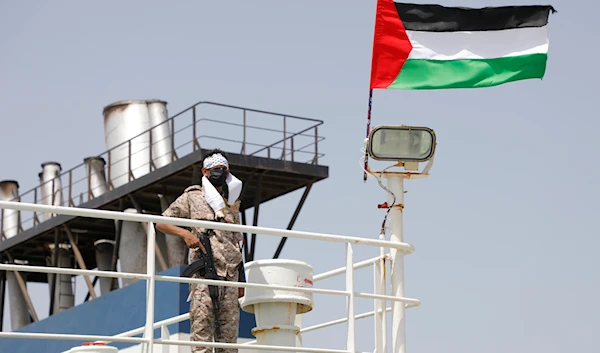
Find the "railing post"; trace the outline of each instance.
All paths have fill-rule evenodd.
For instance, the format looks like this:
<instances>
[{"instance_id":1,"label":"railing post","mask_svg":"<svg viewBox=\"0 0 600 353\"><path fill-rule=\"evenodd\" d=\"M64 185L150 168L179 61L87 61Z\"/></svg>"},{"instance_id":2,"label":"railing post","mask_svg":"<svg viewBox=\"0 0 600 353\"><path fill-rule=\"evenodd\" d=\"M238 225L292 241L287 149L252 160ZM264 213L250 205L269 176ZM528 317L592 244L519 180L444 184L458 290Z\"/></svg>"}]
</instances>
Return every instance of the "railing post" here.
<instances>
[{"instance_id":1,"label":"railing post","mask_svg":"<svg viewBox=\"0 0 600 353\"><path fill-rule=\"evenodd\" d=\"M154 327L153 329L154 321L155 291L155 240L156 236L153 222L148 222L147 225L147 274L149 277L146 281L147 292L146 295L146 320L144 338L147 339L147 353L153 353Z\"/></svg>"},{"instance_id":2,"label":"railing post","mask_svg":"<svg viewBox=\"0 0 600 353\"><path fill-rule=\"evenodd\" d=\"M314 131L314 139L315 153L313 161L313 164L318 164L318 128L319 127L315 126Z\"/></svg>"},{"instance_id":3,"label":"railing post","mask_svg":"<svg viewBox=\"0 0 600 353\"><path fill-rule=\"evenodd\" d=\"M375 337L375 353L387 353L387 337L386 300L374 299ZM374 282L375 294L380 295L386 295L386 265L385 250L382 246L380 249L380 256L381 258L379 262L373 264L374 272ZM385 240L385 235L383 231L379 238L381 240Z\"/></svg>"},{"instance_id":4,"label":"railing post","mask_svg":"<svg viewBox=\"0 0 600 353\"><path fill-rule=\"evenodd\" d=\"M193 144L192 142L193 147L193 151L196 151L197 140L197 136L196 117L196 106L193 106L192 111L192 116L193 120L192 124L193 128Z\"/></svg>"},{"instance_id":5,"label":"railing post","mask_svg":"<svg viewBox=\"0 0 600 353\"><path fill-rule=\"evenodd\" d=\"M346 291L349 292L349 296L347 298L347 318L348 322L347 329L347 337L346 350L351 352L355 352L355 318L354 295L354 273L353 252L352 248L351 243L346 243Z\"/></svg>"},{"instance_id":6,"label":"railing post","mask_svg":"<svg viewBox=\"0 0 600 353\"><path fill-rule=\"evenodd\" d=\"M92 199L93 198L93 194L91 188L91 179L93 171L91 167L89 167L89 171L87 173L87 177L88 195L88 201ZM69 192L69 196L71 199L71 192ZM71 186L71 181L70 184ZM88 169L87 167L86 169Z\"/></svg>"},{"instance_id":7,"label":"railing post","mask_svg":"<svg viewBox=\"0 0 600 353\"><path fill-rule=\"evenodd\" d=\"M109 150L107 160L108 158L107 173L107 190L110 191L111 189L112 182L111 181L111 150Z\"/></svg>"},{"instance_id":8,"label":"railing post","mask_svg":"<svg viewBox=\"0 0 600 353\"><path fill-rule=\"evenodd\" d=\"M168 329L167 325L161 325L161 339L165 340L169 340L170 338L170 333ZM170 351L170 347L172 346L167 345L163 345L162 348L162 352L165 353L169 353Z\"/></svg>"},{"instance_id":9,"label":"railing post","mask_svg":"<svg viewBox=\"0 0 600 353\"><path fill-rule=\"evenodd\" d=\"M132 173L131 164L132 166L131 160L132 156L131 145L131 140L132 139L128 140L128 181L129 181L133 180L131 178L133 174Z\"/></svg>"},{"instance_id":10,"label":"railing post","mask_svg":"<svg viewBox=\"0 0 600 353\"><path fill-rule=\"evenodd\" d=\"M69 201L68 202L69 206L74 206L72 199L72 187L73 183L72 176L72 170L73 169L69 170L69 188L68 197Z\"/></svg>"},{"instance_id":11,"label":"railing post","mask_svg":"<svg viewBox=\"0 0 600 353\"><path fill-rule=\"evenodd\" d=\"M55 190L55 182L56 178L53 178L52 181L51 187L52 187L51 191L52 195L50 201L50 205L55 206L56 191ZM54 217L54 214L52 214L52 217Z\"/></svg>"},{"instance_id":12,"label":"railing post","mask_svg":"<svg viewBox=\"0 0 600 353\"><path fill-rule=\"evenodd\" d=\"M291 139L291 161L294 162L294 136L292 136Z\"/></svg>"},{"instance_id":13,"label":"railing post","mask_svg":"<svg viewBox=\"0 0 600 353\"><path fill-rule=\"evenodd\" d=\"M34 211L33 214L33 222L34 228L39 222L39 220L37 216L37 212ZM37 204L37 186L34 190L34 204Z\"/></svg>"},{"instance_id":14,"label":"railing post","mask_svg":"<svg viewBox=\"0 0 600 353\"><path fill-rule=\"evenodd\" d=\"M153 160L153 155L152 150L153 152L153 145L152 132L154 129L154 127L150 129L149 134L149 172L151 172L153 171L152 166L154 165Z\"/></svg>"},{"instance_id":15,"label":"railing post","mask_svg":"<svg viewBox=\"0 0 600 353\"><path fill-rule=\"evenodd\" d=\"M242 155L246 155L246 151L247 125L247 115L246 109L243 109L243 140L242 151Z\"/></svg>"},{"instance_id":16,"label":"railing post","mask_svg":"<svg viewBox=\"0 0 600 353\"><path fill-rule=\"evenodd\" d=\"M282 158L285 162L286 158L286 116L284 116L283 119L283 149Z\"/></svg>"},{"instance_id":17,"label":"railing post","mask_svg":"<svg viewBox=\"0 0 600 353\"><path fill-rule=\"evenodd\" d=\"M172 150L171 157L171 161L175 161L175 153L176 155L175 146L175 129L174 118L171 118L171 152Z\"/></svg>"}]
</instances>

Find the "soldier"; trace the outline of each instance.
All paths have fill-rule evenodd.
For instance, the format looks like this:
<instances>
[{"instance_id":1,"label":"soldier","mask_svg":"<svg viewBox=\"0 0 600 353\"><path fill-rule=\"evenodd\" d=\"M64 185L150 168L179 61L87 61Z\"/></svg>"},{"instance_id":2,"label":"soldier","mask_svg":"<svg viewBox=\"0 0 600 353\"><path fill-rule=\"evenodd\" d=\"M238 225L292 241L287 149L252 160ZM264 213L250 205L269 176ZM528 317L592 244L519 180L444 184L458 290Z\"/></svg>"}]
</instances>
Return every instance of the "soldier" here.
<instances>
[{"instance_id":1,"label":"soldier","mask_svg":"<svg viewBox=\"0 0 600 353\"><path fill-rule=\"evenodd\" d=\"M229 172L229 166L225 153L217 149L206 154L202 161L202 185L189 186L180 197L175 200L163 214L162 216L225 222L239 224L239 199L242 183ZM219 311L215 317L208 286L204 284L190 284L190 294L188 298L190 305L191 341L216 342L237 343L239 328L239 303L238 298L244 295L244 288L218 286ZM244 240L240 232L216 230L209 239L216 273L220 280L231 281L239 281L243 275L243 262L240 243ZM156 228L164 233L183 238L191 251L190 257L191 263L201 258L200 250L206 255L206 250L197 237L207 230L200 228L194 228L190 231L178 226L157 223ZM206 353L213 350L206 347L193 347L192 351ZM220 353L236 353L238 349L214 349ZM214 333L215 318L218 322L220 334ZM193 278L205 278L197 272L192 275Z\"/></svg>"}]
</instances>

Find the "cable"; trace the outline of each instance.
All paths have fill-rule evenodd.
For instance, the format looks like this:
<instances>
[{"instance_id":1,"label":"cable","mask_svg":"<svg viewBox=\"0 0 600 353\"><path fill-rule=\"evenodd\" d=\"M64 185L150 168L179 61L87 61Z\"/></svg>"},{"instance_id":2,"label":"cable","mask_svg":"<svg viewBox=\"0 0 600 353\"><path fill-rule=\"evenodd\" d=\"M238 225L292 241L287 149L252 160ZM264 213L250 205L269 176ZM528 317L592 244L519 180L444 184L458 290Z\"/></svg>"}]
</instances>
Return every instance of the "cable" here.
<instances>
[{"instance_id":1,"label":"cable","mask_svg":"<svg viewBox=\"0 0 600 353\"><path fill-rule=\"evenodd\" d=\"M385 168L382 171L379 175L375 175L364 167L364 149L361 148L362 155L360 159L360 164L361 168L367 175L376 179L380 187L392 196L393 200L391 204L389 205L381 226L381 234L385 234L385 225L387 221L387 218L392 208L395 204L397 198L395 194L384 185L381 181L381 177L384 172L389 169L394 167L396 165L392 165Z\"/></svg>"},{"instance_id":2,"label":"cable","mask_svg":"<svg viewBox=\"0 0 600 353\"><path fill-rule=\"evenodd\" d=\"M387 219L388 216L392 208L395 204L397 199L395 194L390 190L386 187L385 187L381 181L381 174L382 174L388 169L392 168L394 166L393 165L385 168L377 178L377 180L381 188L382 188L392 195L393 199L392 204L388 205L388 209L384 217L384 219L381 226L381 233L385 235L385 226Z\"/></svg>"}]
</instances>

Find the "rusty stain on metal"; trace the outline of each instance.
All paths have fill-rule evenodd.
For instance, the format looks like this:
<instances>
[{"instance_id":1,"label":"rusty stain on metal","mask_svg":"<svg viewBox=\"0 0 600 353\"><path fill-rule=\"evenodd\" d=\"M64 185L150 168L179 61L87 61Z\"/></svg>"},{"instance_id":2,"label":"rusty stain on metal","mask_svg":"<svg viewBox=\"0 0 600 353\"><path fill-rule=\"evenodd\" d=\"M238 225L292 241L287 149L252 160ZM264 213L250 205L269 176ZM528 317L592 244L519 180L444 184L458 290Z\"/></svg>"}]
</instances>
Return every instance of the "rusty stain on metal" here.
<instances>
[{"instance_id":1,"label":"rusty stain on metal","mask_svg":"<svg viewBox=\"0 0 600 353\"><path fill-rule=\"evenodd\" d=\"M269 327L253 328L251 332L255 337L257 333L258 334L265 332L270 331L282 330L280 329L283 329L279 326L276 325L274 326ZM287 330L295 332L295 334L299 334L300 332L300 330L299 329L295 329L293 330L289 329Z\"/></svg>"},{"instance_id":2,"label":"rusty stain on metal","mask_svg":"<svg viewBox=\"0 0 600 353\"><path fill-rule=\"evenodd\" d=\"M386 270L387 272L386 265L386 257L382 257L381 260L382 270L382 274L384 281L386 278Z\"/></svg>"},{"instance_id":3,"label":"rusty stain on metal","mask_svg":"<svg viewBox=\"0 0 600 353\"><path fill-rule=\"evenodd\" d=\"M385 209L389 208L387 201L383 203L378 205L377 207L380 209ZM403 210L404 206L404 204L402 203L398 203L393 206L393 207L397 207Z\"/></svg>"}]
</instances>

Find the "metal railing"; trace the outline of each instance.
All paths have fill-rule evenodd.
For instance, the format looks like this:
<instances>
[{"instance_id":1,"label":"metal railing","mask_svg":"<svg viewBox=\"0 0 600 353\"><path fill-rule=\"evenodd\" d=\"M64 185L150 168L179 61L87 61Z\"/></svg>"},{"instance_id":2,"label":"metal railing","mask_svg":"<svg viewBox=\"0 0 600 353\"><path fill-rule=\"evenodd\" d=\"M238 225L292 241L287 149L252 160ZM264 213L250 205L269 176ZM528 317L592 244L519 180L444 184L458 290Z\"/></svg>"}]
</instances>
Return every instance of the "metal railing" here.
<instances>
[{"instance_id":1,"label":"metal railing","mask_svg":"<svg viewBox=\"0 0 600 353\"><path fill-rule=\"evenodd\" d=\"M211 102L199 102L162 122L97 156L105 162L104 169L98 174L87 170L85 162L63 172L58 176L19 195L17 201L40 204L76 207L98 196L99 190L92 187L92 179L98 177L106 180L109 191L149 173L200 149L220 148L226 152L303 163L317 164L324 154L319 152L318 144L325 138L318 135L318 128L324 121L302 117ZM34 227L45 220L34 211L21 216L18 232ZM141 148L138 147L140 139L147 139L148 143ZM158 135L159 131L164 137L153 141L153 135ZM162 146L162 154L158 154L154 149L158 146ZM44 187L52 191L49 195L42 192ZM146 161L141 163L135 161L141 158Z\"/></svg>"},{"instance_id":2,"label":"metal railing","mask_svg":"<svg viewBox=\"0 0 600 353\"><path fill-rule=\"evenodd\" d=\"M0 332L0 338L47 339L64 340L139 343L144 345L148 352L153 352L153 344L245 349L251 345L251 350L275 350L285 352L296 352L299 348L268 345L257 345L254 341L240 344L189 341L168 339L167 325L190 319L186 314L154 323L155 281L202 284L249 288L275 289L297 292L333 295L346 297L346 317L302 329L302 333L346 322L347 328L345 350L302 347L301 352L320 353L356 353L355 320L375 315L375 345L377 353L386 353L386 312L391 311L393 317L404 317L404 309L420 305L420 301L416 299L386 295L386 284L385 267L390 255L384 255L385 249L389 249L402 259L406 255L414 252L413 247L408 243L337 235L214 222L91 209L29 204L25 203L0 201L0 208L46 213L51 213L85 217L140 222L147 222L147 274L89 270L83 270L10 264L0 264L0 270L79 275L94 275L100 277L144 279L147 283L146 318L144 327L112 336L38 333ZM155 235L154 222L189 227L197 227L312 240L345 243L346 266L317 275L313 277L314 282L344 274L346 278L345 290L298 287L239 282L220 281L159 275L155 275ZM374 293L355 292L354 274L355 270L373 265L375 286ZM380 256L354 264L353 245L380 247ZM355 298L374 299L375 311L356 315L355 310ZM392 341L399 344L394 346L394 353L400 353L403 349L396 351L396 347L405 347L403 333L391 331ZM164 328L162 338L154 339L155 328ZM403 278L403 273L391 273L392 287L395 277ZM405 304L386 307L386 301ZM143 338L130 337L143 333Z\"/></svg>"}]
</instances>

